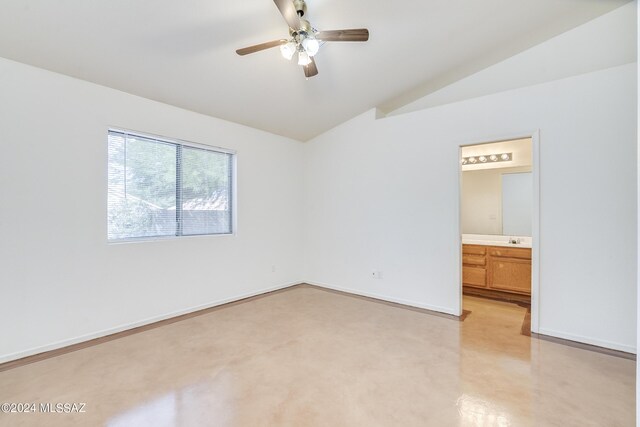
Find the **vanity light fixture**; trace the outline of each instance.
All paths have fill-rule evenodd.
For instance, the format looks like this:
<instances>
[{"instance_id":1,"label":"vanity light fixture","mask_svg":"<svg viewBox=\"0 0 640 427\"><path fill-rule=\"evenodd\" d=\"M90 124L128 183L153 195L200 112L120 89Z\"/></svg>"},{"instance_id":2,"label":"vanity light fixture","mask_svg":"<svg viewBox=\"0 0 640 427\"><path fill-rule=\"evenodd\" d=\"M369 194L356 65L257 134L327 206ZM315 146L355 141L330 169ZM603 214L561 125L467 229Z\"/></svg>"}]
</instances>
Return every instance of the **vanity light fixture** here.
<instances>
[{"instance_id":1,"label":"vanity light fixture","mask_svg":"<svg viewBox=\"0 0 640 427\"><path fill-rule=\"evenodd\" d=\"M461 160L461 165L477 164L478 162L483 163L494 163L512 161L513 159L513 153L497 153L495 154L476 156L463 157Z\"/></svg>"}]
</instances>

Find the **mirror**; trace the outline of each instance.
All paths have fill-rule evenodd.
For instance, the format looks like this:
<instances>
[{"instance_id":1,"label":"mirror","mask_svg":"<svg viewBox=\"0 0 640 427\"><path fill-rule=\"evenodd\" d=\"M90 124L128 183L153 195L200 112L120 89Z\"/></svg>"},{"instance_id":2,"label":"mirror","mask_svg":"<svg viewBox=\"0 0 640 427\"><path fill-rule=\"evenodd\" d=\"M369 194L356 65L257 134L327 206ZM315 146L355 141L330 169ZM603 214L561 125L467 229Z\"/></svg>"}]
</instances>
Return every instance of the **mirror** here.
<instances>
[{"instance_id":1,"label":"mirror","mask_svg":"<svg viewBox=\"0 0 640 427\"><path fill-rule=\"evenodd\" d=\"M499 235L510 236L531 236L532 216L533 182L531 170L531 139L519 140L465 147L462 151L461 198L461 225L463 234ZM510 155L508 160L490 162L489 157L506 153ZM468 162L470 158L475 161L473 165Z\"/></svg>"},{"instance_id":2,"label":"mirror","mask_svg":"<svg viewBox=\"0 0 640 427\"><path fill-rule=\"evenodd\" d=\"M510 173L502 175L502 235L532 236L532 205L533 181L531 171L524 173Z\"/></svg>"}]
</instances>

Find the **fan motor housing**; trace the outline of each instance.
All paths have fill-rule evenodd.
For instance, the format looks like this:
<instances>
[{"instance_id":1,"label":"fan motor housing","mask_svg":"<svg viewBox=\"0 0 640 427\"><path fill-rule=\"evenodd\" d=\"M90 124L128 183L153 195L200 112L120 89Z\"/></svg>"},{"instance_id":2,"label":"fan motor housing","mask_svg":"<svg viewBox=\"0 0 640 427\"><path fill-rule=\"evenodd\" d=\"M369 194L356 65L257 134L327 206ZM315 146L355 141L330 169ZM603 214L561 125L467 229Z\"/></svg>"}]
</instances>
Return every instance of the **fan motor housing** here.
<instances>
[{"instance_id":1,"label":"fan motor housing","mask_svg":"<svg viewBox=\"0 0 640 427\"><path fill-rule=\"evenodd\" d=\"M300 34L308 35L312 35L314 32L313 28L310 23L310 22L304 19L300 19L300 29L296 31L296 30L290 28L290 33L291 37L294 37Z\"/></svg>"}]
</instances>

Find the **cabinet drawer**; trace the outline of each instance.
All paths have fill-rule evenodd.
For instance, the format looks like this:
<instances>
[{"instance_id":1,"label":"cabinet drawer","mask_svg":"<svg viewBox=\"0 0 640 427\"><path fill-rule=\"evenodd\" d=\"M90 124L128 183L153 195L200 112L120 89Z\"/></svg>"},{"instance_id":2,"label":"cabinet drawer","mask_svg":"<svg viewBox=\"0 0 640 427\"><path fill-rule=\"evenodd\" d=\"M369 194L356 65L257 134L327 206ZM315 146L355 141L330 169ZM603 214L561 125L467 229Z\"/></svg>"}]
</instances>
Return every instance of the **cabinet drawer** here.
<instances>
[{"instance_id":1,"label":"cabinet drawer","mask_svg":"<svg viewBox=\"0 0 640 427\"><path fill-rule=\"evenodd\" d=\"M468 285L480 287L486 287L486 269L482 268L475 267L471 267L463 266L463 284Z\"/></svg>"},{"instance_id":2,"label":"cabinet drawer","mask_svg":"<svg viewBox=\"0 0 640 427\"><path fill-rule=\"evenodd\" d=\"M463 254L480 255L485 255L486 253L486 247L484 246L463 244Z\"/></svg>"},{"instance_id":3,"label":"cabinet drawer","mask_svg":"<svg viewBox=\"0 0 640 427\"><path fill-rule=\"evenodd\" d=\"M470 265L486 266L486 257L483 255L475 255L463 254L463 264Z\"/></svg>"},{"instance_id":4,"label":"cabinet drawer","mask_svg":"<svg viewBox=\"0 0 640 427\"><path fill-rule=\"evenodd\" d=\"M488 250L490 255L496 257L516 258L527 259L531 259L531 248L519 248L497 247L492 247Z\"/></svg>"}]
</instances>

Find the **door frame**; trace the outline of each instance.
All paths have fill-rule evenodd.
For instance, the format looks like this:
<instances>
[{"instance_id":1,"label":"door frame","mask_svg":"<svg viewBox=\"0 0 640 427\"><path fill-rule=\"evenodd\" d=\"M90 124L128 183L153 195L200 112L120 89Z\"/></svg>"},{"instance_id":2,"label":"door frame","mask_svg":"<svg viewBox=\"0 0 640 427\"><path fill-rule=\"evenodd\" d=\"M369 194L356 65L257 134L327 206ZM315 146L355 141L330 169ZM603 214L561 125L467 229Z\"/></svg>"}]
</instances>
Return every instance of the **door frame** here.
<instances>
[{"instance_id":1,"label":"door frame","mask_svg":"<svg viewBox=\"0 0 640 427\"><path fill-rule=\"evenodd\" d=\"M481 145L512 140L531 138L532 142L532 175L533 183L532 206L532 266L531 299L531 332L538 333L540 320L540 216L540 133L539 129L532 132L525 132L484 138L459 144L457 152L456 165L458 172L457 176L458 182L457 188L458 194L457 201L458 229L458 245L456 249L458 269L458 312L461 316L463 307L462 300L463 296L462 285L462 226L461 222L462 192L462 169L460 161L463 147L477 145Z\"/></svg>"}]
</instances>

